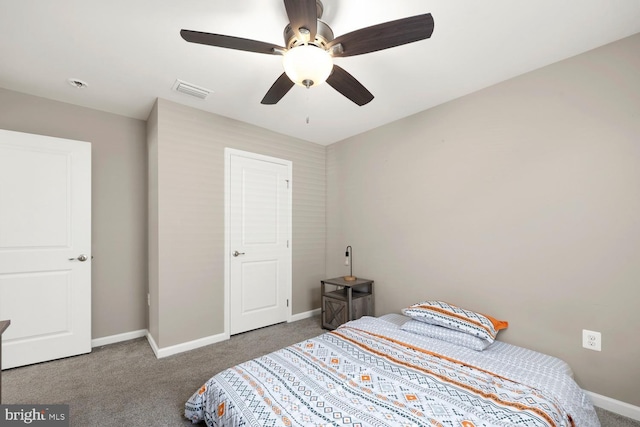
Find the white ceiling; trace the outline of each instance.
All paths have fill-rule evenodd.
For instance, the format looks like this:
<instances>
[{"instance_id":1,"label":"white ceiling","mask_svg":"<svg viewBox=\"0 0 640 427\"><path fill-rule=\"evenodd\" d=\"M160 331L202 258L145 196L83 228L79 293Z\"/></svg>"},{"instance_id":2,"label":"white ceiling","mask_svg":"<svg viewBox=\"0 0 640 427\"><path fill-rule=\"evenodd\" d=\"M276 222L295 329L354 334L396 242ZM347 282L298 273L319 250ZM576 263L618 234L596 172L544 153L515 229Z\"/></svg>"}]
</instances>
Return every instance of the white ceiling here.
<instances>
[{"instance_id":1,"label":"white ceiling","mask_svg":"<svg viewBox=\"0 0 640 427\"><path fill-rule=\"evenodd\" d=\"M434 16L435 29L431 39L365 55L335 59L335 63L347 70L372 92L376 99L360 108L325 84L309 90L296 86L275 106L260 105L262 97L282 71L281 57L186 43L179 35L180 28L231 35L284 45L282 33L287 21L283 0L0 0L0 87L140 119L146 119L157 96L302 139L326 145L429 108L515 76L640 32L640 1L636 0L397 0L324 0L324 18L337 36L370 25L429 12ZM171 90L177 78L215 91L204 101ZM77 89L67 84L70 77L88 82L88 89Z\"/></svg>"}]
</instances>

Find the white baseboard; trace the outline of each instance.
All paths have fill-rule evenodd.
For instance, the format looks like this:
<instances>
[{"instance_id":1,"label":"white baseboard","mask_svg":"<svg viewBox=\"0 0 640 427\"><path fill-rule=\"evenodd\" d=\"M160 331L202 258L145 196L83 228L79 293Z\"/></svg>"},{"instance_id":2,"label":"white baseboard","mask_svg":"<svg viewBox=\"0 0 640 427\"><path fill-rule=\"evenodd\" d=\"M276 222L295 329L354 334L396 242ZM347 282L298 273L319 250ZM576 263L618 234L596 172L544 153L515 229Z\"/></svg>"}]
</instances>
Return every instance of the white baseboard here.
<instances>
[{"instance_id":1,"label":"white baseboard","mask_svg":"<svg viewBox=\"0 0 640 427\"><path fill-rule=\"evenodd\" d=\"M91 343L91 347L93 348L116 343L138 338L143 337L148 333L146 329L134 331L110 336L94 339L92 339Z\"/></svg>"},{"instance_id":2,"label":"white baseboard","mask_svg":"<svg viewBox=\"0 0 640 427\"><path fill-rule=\"evenodd\" d=\"M207 337L163 348L159 348L151 335L147 332L146 336L154 353L158 359L195 349L227 340L231 337L224 333Z\"/></svg>"},{"instance_id":3,"label":"white baseboard","mask_svg":"<svg viewBox=\"0 0 640 427\"><path fill-rule=\"evenodd\" d=\"M231 337L227 334L223 333L176 345L160 349L155 342L153 338L146 329L143 329L129 332L100 338L92 339L91 344L92 348L113 344L147 336L146 337L157 358L161 358L187 351L226 340ZM320 315L322 310L318 309L296 314L291 316L290 322L292 322Z\"/></svg>"},{"instance_id":4,"label":"white baseboard","mask_svg":"<svg viewBox=\"0 0 640 427\"><path fill-rule=\"evenodd\" d=\"M227 340L231 337L228 333L224 333L203 338L163 348L159 348L151 335L145 330L147 339L153 351L157 358L162 358L166 357L212 344L213 344ZM316 309L310 311L296 314L291 316L291 322L312 317L320 314L320 309Z\"/></svg>"},{"instance_id":5,"label":"white baseboard","mask_svg":"<svg viewBox=\"0 0 640 427\"><path fill-rule=\"evenodd\" d=\"M598 407L617 414L639 421L640 421L640 407L632 405L628 403L620 401L601 395L585 390L586 393L590 398L594 406Z\"/></svg>"},{"instance_id":6,"label":"white baseboard","mask_svg":"<svg viewBox=\"0 0 640 427\"><path fill-rule=\"evenodd\" d=\"M292 322L316 316L321 314L321 309L319 308L313 310L301 313L296 314L291 316L291 318L289 322Z\"/></svg>"},{"instance_id":7,"label":"white baseboard","mask_svg":"<svg viewBox=\"0 0 640 427\"><path fill-rule=\"evenodd\" d=\"M148 342L154 353L156 357L157 359L158 357L159 349L153 338L151 334L147 331L146 336Z\"/></svg>"}]
</instances>

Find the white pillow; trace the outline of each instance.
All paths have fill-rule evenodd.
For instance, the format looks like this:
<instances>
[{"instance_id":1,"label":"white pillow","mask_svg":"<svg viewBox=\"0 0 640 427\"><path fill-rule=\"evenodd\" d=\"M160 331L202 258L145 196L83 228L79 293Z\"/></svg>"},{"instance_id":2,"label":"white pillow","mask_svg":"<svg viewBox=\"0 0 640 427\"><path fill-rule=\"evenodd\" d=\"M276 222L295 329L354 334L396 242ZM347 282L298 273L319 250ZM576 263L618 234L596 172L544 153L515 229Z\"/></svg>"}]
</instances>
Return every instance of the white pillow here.
<instances>
[{"instance_id":1,"label":"white pillow","mask_svg":"<svg viewBox=\"0 0 640 427\"><path fill-rule=\"evenodd\" d=\"M440 301L425 301L413 305L402 310L403 314L414 319L425 323L432 324L459 331L493 342L499 330L508 327L508 322L499 320L487 315L464 309L448 303Z\"/></svg>"},{"instance_id":2,"label":"white pillow","mask_svg":"<svg viewBox=\"0 0 640 427\"><path fill-rule=\"evenodd\" d=\"M487 348L492 343L488 341L469 334L444 327L431 324L412 319L404 323L401 327L402 330L429 337L434 338L454 344L472 349L477 351L481 351Z\"/></svg>"}]
</instances>

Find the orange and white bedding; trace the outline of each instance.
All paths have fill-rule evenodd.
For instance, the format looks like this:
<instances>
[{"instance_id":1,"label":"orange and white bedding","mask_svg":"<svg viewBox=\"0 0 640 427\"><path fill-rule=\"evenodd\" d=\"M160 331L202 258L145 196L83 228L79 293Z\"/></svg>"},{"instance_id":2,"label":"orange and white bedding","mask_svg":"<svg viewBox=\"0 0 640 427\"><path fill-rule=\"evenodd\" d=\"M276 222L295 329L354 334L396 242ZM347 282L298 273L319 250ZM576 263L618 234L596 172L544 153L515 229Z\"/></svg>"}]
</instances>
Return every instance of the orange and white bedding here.
<instances>
[{"instance_id":1,"label":"orange and white bedding","mask_svg":"<svg viewBox=\"0 0 640 427\"><path fill-rule=\"evenodd\" d=\"M453 344L404 331L399 328L409 318L399 315L388 315L381 318L365 317L348 323L335 330L223 371L206 382L185 404L185 416L195 422L204 421L209 426L394 426L537 426L559 426L599 427L599 422L589 399L573 380L568 366L559 359L497 341L484 351L476 351Z\"/></svg>"}]
</instances>

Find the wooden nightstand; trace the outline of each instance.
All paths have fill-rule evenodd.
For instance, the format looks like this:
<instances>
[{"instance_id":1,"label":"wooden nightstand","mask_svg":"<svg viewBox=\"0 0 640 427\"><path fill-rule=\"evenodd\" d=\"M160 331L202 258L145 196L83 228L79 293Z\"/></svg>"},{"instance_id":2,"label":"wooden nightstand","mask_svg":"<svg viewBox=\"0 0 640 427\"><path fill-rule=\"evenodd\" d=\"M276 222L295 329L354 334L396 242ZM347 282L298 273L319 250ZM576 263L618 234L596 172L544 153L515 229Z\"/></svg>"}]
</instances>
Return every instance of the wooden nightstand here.
<instances>
[{"instance_id":1,"label":"wooden nightstand","mask_svg":"<svg viewBox=\"0 0 640 427\"><path fill-rule=\"evenodd\" d=\"M322 327L326 329L334 329L343 324L351 320L355 320L366 315L374 316L374 307L373 280L365 279L357 279L354 281L346 281L341 277L336 278L321 280L321 297ZM327 285L338 288L328 292Z\"/></svg>"}]
</instances>

